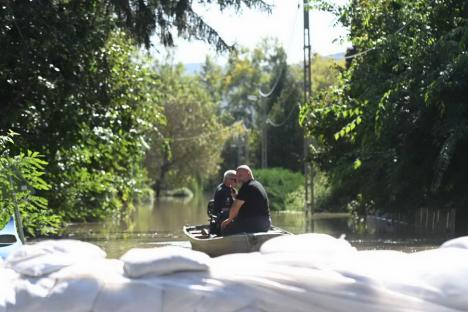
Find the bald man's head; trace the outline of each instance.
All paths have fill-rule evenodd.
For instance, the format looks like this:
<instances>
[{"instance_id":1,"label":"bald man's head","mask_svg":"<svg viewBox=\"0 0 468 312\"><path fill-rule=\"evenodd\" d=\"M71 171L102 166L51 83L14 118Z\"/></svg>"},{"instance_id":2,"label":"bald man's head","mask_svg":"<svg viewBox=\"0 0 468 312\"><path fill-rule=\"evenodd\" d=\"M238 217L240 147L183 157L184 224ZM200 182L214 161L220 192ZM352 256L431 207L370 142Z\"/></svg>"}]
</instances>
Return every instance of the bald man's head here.
<instances>
[{"instance_id":1,"label":"bald man's head","mask_svg":"<svg viewBox=\"0 0 468 312\"><path fill-rule=\"evenodd\" d=\"M252 171L249 166L245 165L242 165L237 168L236 173L237 178L238 182L243 183L250 181L248 180L253 180L254 178Z\"/></svg>"}]
</instances>

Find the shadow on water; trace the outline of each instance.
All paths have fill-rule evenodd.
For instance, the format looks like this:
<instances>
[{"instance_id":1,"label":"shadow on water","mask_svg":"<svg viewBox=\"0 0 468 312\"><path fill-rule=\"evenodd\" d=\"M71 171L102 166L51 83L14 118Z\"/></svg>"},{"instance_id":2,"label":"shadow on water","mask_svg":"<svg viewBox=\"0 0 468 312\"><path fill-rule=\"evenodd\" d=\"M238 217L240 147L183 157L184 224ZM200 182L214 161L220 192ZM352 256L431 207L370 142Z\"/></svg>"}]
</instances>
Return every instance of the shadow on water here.
<instances>
[{"instance_id":1,"label":"shadow on water","mask_svg":"<svg viewBox=\"0 0 468 312\"><path fill-rule=\"evenodd\" d=\"M70 238L84 240L95 244L103 248L107 253L109 257L119 257L128 249L138 247L154 247L166 245L176 245L189 248L190 244L186 239L182 231L183 225L207 223L206 207L209 199L208 195L200 194L188 199L176 198L161 198L152 205L141 205L126 222L117 222L111 218L107 221L100 223L72 224L67 227L65 237ZM388 225L369 222L365 223L356 222L347 214L318 214L307 220L302 212L272 213L273 224L295 234L312 232L329 234L335 237L339 237L344 234L349 242L359 249L391 249L412 252L420 250L434 248L450 237L442 235L426 235L417 234L408 228L389 226Z\"/></svg>"}]
</instances>

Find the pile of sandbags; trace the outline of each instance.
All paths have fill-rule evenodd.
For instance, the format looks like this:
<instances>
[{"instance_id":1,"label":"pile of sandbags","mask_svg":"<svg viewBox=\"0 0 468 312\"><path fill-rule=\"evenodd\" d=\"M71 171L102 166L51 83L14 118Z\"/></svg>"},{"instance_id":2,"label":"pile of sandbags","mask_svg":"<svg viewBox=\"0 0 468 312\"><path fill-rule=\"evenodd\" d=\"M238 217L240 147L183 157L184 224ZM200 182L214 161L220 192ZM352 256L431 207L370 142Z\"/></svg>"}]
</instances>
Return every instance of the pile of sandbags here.
<instances>
[{"instance_id":1,"label":"pile of sandbags","mask_svg":"<svg viewBox=\"0 0 468 312\"><path fill-rule=\"evenodd\" d=\"M409 254L395 251L358 251L345 240L322 234L304 234L279 237L266 242L259 252L247 254L235 254L212 258L202 253L179 247L167 247L130 250L119 259L107 259L104 252L96 246L88 243L70 240L45 241L32 245L24 246L0 263L0 311L94 311L307 311L422 311L427 312L468 311L468 301L464 295L468 290L468 237L449 241L437 249Z\"/></svg>"}]
</instances>

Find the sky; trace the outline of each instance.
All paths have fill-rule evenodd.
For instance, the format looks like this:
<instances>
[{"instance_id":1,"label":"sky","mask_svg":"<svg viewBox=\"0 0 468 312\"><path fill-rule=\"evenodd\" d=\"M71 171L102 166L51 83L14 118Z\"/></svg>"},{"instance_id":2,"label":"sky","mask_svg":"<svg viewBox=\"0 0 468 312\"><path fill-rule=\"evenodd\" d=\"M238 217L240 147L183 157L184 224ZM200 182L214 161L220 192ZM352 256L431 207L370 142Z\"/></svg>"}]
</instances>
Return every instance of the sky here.
<instances>
[{"instance_id":1,"label":"sky","mask_svg":"<svg viewBox=\"0 0 468 312\"><path fill-rule=\"evenodd\" d=\"M227 10L220 12L215 6L207 7L194 5L194 9L209 25L215 29L228 44L235 44L252 49L259 43L262 38L269 37L277 37L288 55L288 63L297 63L303 61L303 13L302 0L265 0L274 6L270 14L256 10L244 8L241 12L237 13L233 10ZM347 41L337 40L346 36L347 30L340 25L336 25L336 17L326 12L310 11L310 36L312 52L327 55L344 52L349 45ZM203 42L195 40L191 41L176 39L176 47L172 50L174 63L203 63L207 55L215 57L221 63L225 62L227 55L217 55L214 48ZM166 56L165 52L161 51L155 55L161 59ZM335 0L334 3L345 4L349 0Z\"/></svg>"}]
</instances>

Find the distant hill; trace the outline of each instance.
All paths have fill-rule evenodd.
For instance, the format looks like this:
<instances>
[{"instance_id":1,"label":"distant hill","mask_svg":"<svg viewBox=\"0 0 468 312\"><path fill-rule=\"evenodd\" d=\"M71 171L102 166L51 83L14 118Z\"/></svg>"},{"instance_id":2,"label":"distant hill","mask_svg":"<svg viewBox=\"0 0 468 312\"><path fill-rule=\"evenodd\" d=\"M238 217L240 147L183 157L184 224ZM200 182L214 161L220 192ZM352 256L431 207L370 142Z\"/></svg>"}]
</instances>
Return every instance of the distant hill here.
<instances>
[{"instance_id":1,"label":"distant hill","mask_svg":"<svg viewBox=\"0 0 468 312\"><path fill-rule=\"evenodd\" d=\"M185 69L185 73L189 75L194 75L200 73L202 69L203 63L186 63L188 64L184 64Z\"/></svg>"},{"instance_id":2,"label":"distant hill","mask_svg":"<svg viewBox=\"0 0 468 312\"><path fill-rule=\"evenodd\" d=\"M325 57L334 59L335 60L343 60L345 56L345 52L341 52L339 53L338 53L327 55Z\"/></svg>"}]
</instances>

